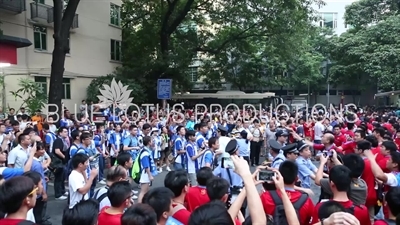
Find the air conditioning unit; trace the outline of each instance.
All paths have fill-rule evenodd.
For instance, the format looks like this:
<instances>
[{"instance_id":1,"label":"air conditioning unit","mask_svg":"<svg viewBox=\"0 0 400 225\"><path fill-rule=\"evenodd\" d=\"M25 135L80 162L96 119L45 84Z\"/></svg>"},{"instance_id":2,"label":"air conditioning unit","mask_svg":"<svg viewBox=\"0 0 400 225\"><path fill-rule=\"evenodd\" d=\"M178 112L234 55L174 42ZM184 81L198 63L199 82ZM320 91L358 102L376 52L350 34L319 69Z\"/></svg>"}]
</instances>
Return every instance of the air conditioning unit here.
<instances>
[{"instance_id":1,"label":"air conditioning unit","mask_svg":"<svg viewBox=\"0 0 400 225\"><path fill-rule=\"evenodd\" d=\"M287 91L287 96L294 96L294 91Z\"/></svg>"}]
</instances>

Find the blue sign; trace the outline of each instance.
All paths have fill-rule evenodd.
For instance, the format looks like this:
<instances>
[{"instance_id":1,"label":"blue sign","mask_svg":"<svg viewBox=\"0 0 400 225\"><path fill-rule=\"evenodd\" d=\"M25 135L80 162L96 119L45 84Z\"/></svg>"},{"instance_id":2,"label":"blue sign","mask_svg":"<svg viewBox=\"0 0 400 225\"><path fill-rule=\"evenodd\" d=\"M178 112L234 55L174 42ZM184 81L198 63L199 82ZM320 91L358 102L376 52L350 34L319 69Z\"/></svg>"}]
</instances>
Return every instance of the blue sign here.
<instances>
[{"instance_id":1,"label":"blue sign","mask_svg":"<svg viewBox=\"0 0 400 225\"><path fill-rule=\"evenodd\" d=\"M163 100L167 100L172 98L172 79L158 79L157 86L157 93L158 99Z\"/></svg>"}]
</instances>

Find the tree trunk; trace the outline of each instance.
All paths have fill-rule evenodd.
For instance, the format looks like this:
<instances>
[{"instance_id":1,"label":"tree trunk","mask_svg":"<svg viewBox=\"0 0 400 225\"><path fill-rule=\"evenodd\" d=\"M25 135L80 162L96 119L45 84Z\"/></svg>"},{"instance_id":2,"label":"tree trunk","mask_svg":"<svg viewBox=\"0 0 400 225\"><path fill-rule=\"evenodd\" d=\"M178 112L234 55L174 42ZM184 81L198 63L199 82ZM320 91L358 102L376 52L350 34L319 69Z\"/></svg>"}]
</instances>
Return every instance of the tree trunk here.
<instances>
[{"instance_id":1,"label":"tree trunk","mask_svg":"<svg viewBox=\"0 0 400 225\"><path fill-rule=\"evenodd\" d=\"M50 106L48 109L49 112L57 112L59 116L58 120L62 119L63 111L61 100L62 102L63 79L65 60L66 53L68 52L68 37L78 5L81 0L68 0L68 6L63 13L63 0L53 0L53 4L54 32L53 39L54 37L54 49L52 55L52 59L50 81L50 85L48 103L53 105L57 105L59 110L54 106Z\"/></svg>"}]
</instances>

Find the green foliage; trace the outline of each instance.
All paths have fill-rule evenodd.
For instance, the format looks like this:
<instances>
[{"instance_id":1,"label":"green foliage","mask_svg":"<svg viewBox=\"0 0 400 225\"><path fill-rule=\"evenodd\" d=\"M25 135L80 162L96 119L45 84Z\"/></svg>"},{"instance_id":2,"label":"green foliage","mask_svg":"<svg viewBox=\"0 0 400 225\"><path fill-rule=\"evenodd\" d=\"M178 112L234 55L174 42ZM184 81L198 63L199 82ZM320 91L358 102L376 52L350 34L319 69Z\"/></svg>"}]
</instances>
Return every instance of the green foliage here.
<instances>
[{"instance_id":1,"label":"green foliage","mask_svg":"<svg viewBox=\"0 0 400 225\"><path fill-rule=\"evenodd\" d=\"M207 83L220 86L222 80L229 81L239 88L246 86L259 86L269 82L265 75L267 70L270 76L283 73L287 66L287 62L300 55L300 47L304 38L299 38L310 30L310 21L314 19L312 6L316 4L323 4L317 0L278 0L274 1L254 0L243 1L235 0L231 1L225 0L218 1L204 0L177 0L155 1L140 0L134 1L124 0L122 10L123 38L123 65L127 76L134 77L148 92L155 90L157 78L172 78L175 88L180 91L191 90L192 84L187 73L188 67L196 63L203 64L200 73ZM236 63L241 65L239 74L232 74ZM229 55L235 56L234 61Z\"/></svg>"},{"instance_id":2,"label":"green foliage","mask_svg":"<svg viewBox=\"0 0 400 225\"><path fill-rule=\"evenodd\" d=\"M86 91L87 95L87 103L92 101L95 103L99 102L98 95L101 95L100 89L104 89L104 85L110 85L113 79L115 78L117 82L121 81L124 86L128 85L128 90L132 90L130 96L134 98L133 103L143 103L147 98L146 93L140 84L136 80L132 78L127 78L129 77L123 69L117 69L115 73L93 79L88 87ZM126 74L124 75L121 74Z\"/></svg>"},{"instance_id":3,"label":"green foliage","mask_svg":"<svg viewBox=\"0 0 400 225\"><path fill-rule=\"evenodd\" d=\"M380 89L392 90L392 88L399 89L400 73L400 40L397 35L400 31L400 17L397 10L398 6L396 2L384 2L377 0L360 0L347 7L345 16L346 22L355 27L338 37L332 38L332 44L330 53L331 60L335 62L330 71L331 75L332 81L338 84L343 83L362 90L377 84Z\"/></svg>"},{"instance_id":4,"label":"green foliage","mask_svg":"<svg viewBox=\"0 0 400 225\"><path fill-rule=\"evenodd\" d=\"M19 108L24 107L30 112L35 112L42 109L45 105L47 102L47 96L45 92L40 85L36 83L32 80L28 78L21 78L23 79L19 79L19 89L15 91L10 91L13 96L14 96L16 102L18 99L22 101L22 103Z\"/></svg>"}]
</instances>

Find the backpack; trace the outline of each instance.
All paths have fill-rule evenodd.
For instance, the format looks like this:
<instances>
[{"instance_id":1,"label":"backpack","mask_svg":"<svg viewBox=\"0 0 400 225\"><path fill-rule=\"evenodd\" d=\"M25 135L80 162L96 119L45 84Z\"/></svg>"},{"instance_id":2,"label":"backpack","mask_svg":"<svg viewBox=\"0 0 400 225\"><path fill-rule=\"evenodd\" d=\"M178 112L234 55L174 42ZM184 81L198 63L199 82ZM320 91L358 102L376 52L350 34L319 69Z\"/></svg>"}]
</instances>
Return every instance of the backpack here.
<instances>
[{"instance_id":1,"label":"backpack","mask_svg":"<svg viewBox=\"0 0 400 225\"><path fill-rule=\"evenodd\" d=\"M99 204L107 197L107 192L109 191L107 191L104 193L100 195L99 194L99 193L101 189L100 189L98 190L94 193L94 194L92 198L96 200ZM108 190L108 188L106 185L105 189Z\"/></svg>"},{"instance_id":2,"label":"backpack","mask_svg":"<svg viewBox=\"0 0 400 225\"><path fill-rule=\"evenodd\" d=\"M82 150L84 150L85 152L86 154L86 152L84 148L80 147L74 143L72 143L70 147L69 147L67 151L69 156L71 156L71 152L70 151L72 150L70 150L72 146L75 146L77 149L76 153L74 155L78 153ZM68 175L72 172L73 168L72 166L71 159L69 159L67 163L67 169Z\"/></svg>"},{"instance_id":3,"label":"backpack","mask_svg":"<svg viewBox=\"0 0 400 225\"><path fill-rule=\"evenodd\" d=\"M270 191L270 194L275 204L275 210L272 216L273 220L273 225L288 225L288 222L286 218L284 206L281 198L276 191ZM293 202L294 209L295 209L298 219L299 217L299 211L300 209L305 203L308 199L309 198L308 194L302 192L302 193L299 199L295 202Z\"/></svg>"},{"instance_id":4,"label":"backpack","mask_svg":"<svg viewBox=\"0 0 400 225\"><path fill-rule=\"evenodd\" d=\"M378 220L376 221L381 221L387 224L388 225L396 225L396 221L389 219L385 219L383 220Z\"/></svg>"},{"instance_id":5,"label":"backpack","mask_svg":"<svg viewBox=\"0 0 400 225\"><path fill-rule=\"evenodd\" d=\"M134 182L138 184L140 184L139 183L141 176L141 171L142 173L140 166L141 168L140 158L144 150L145 151L147 150L143 149L139 152L139 154L136 158L133 165L132 170L131 176Z\"/></svg>"}]
</instances>

